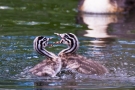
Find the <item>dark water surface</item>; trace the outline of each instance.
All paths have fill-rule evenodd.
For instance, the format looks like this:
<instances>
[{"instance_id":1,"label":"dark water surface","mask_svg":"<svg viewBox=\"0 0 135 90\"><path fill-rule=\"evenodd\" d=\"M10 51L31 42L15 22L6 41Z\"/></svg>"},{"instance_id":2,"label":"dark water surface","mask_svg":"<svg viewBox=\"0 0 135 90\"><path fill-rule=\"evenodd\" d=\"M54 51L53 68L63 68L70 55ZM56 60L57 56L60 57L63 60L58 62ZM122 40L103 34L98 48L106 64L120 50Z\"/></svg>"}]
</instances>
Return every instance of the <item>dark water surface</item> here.
<instances>
[{"instance_id":1,"label":"dark water surface","mask_svg":"<svg viewBox=\"0 0 135 90\"><path fill-rule=\"evenodd\" d=\"M23 89L30 90L46 90L61 89L66 90L73 89L87 89L91 90L95 89L104 90L134 90L135 84L135 20L134 13L127 15L99 15L81 14L77 13L76 7L77 7L78 0L1 0L0 3L0 64L0 89L20 89L25 90ZM78 53L94 60L100 62L106 66L110 73L102 76L90 75L88 76L79 74L75 76L63 76L60 78L36 77L26 72L36 64L45 58L36 53L33 49L33 40L36 36L41 35L55 38L49 43L53 43L53 41L58 41L57 37L53 34L54 32L61 33L65 33L71 32L77 35L79 39L80 43L80 48L78 51ZM61 45L54 45L54 47L50 47L47 49L57 54L61 50L67 46Z\"/></svg>"}]
</instances>

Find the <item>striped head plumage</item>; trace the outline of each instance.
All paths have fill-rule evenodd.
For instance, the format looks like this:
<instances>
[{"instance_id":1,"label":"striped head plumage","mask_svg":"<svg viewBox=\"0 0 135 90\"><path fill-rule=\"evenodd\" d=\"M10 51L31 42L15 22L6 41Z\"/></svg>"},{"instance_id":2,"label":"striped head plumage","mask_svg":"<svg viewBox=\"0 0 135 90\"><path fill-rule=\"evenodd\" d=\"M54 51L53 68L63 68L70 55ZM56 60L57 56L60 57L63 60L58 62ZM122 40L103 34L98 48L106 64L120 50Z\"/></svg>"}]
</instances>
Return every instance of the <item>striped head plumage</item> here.
<instances>
[{"instance_id":1,"label":"striped head plumage","mask_svg":"<svg viewBox=\"0 0 135 90\"><path fill-rule=\"evenodd\" d=\"M75 34L71 33L65 33L61 34L55 33L57 35L61 37L60 43L65 44L69 47L68 48L61 51L60 53L66 53L64 54L69 53L74 53L78 50L79 46L79 42L78 39Z\"/></svg>"},{"instance_id":2,"label":"striped head plumage","mask_svg":"<svg viewBox=\"0 0 135 90\"><path fill-rule=\"evenodd\" d=\"M51 52L48 51L44 48L48 46L48 43L51 38L49 38L41 36L37 36L34 40L33 42L33 46L34 50L40 54L45 56L49 58L52 58L56 56L56 55Z\"/></svg>"}]
</instances>

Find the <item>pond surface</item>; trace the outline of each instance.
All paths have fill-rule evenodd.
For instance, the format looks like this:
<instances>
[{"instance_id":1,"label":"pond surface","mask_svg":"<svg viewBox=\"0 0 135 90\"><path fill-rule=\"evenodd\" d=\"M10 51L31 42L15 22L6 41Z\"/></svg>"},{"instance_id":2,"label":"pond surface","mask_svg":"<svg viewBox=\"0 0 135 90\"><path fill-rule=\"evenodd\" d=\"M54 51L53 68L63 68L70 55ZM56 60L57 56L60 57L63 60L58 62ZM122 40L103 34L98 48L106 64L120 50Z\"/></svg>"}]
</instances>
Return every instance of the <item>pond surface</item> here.
<instances>
[{"instance_id":1,"label":"pond surface","mask_svg":"<svg viewBox=\"0 0 135 90\"><path fill-rule=\"evenodd\" d=\"M135 14L131 13L130 15L97 15L83 14L77 13L77 9L76 9L78 2L77 0L43 0L37 1L39 0L1 0L0 5L0 50L0 89L9 89L7 90L13 89L40 90L52 90L57 88L58 90L62 89L66 90L73 89L87 89L91 90L95 89L104 90L134 90L135 84L135 24L135 20L134 16ZM108 74L102 76L92 75L84 75L78 74L75 76L71 76L67 75L60 78L36 77L26 72L33 66L40 62L45 58L36 53L33 49L33 39L37 36L41 35L54 38L49 42L52 43L57 40L58 37L54 35L54 32L61 33L67 33L71 32L77 35L80 42L80 47L78 53L86 57L100 62L108 68L109 72ZM54 45L54 47L49 47L48 50L53 52L57 54L61 50L67 46L61 45Z\"/></svg>"}]
</instances>

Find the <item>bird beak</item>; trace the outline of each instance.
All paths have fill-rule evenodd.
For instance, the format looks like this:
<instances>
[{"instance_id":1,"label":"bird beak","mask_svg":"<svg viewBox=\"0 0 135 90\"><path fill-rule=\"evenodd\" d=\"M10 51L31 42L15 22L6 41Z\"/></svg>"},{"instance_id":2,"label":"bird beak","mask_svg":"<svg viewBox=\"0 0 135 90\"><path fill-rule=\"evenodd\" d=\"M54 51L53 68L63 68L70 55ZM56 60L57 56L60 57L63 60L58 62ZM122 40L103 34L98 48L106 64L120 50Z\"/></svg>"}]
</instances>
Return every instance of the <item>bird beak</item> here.
<instances>
[{"instance_id":1,"label":"bird beak","mask_svg":"<svg viewBox=\"0 0 135 90\"><path fill-rule=\"evenodd\" d=\"M56 34L58 36L60 36L63 40L63 38L65 34L53 33Z\"/></svg>"},{"instance_id":2,"label":"bird beak","mask_svg":"<svg viewBox=\"0 0 135 90\"><path fill-rule=\"evenodd\" d=\"M48 40L47 41L51 40L53 38L51 37L46 39Z\"/></svg>"},{"instance_id":3,"label":"bird beak","mask_svg":"<svg viewBox=\"0 0 135 90\"><path fill-rule=\"evenodd\" d=\"M58 42L56 43L63 43L64 34L55 33L53 34L57 34L56 35L61 37L61 40Z\"/></svg>"},{"instance_id":4,"label":"bird beak","mask_svg":"<svg viewBox=\"0 0 135 90\"><path fill-rule=\"evenodd\" d=\"M63 43L63 39L62 39L58 42Z\"/></svg>"},{"instance_id":5,"label":"bird beak","mask_svg":"<svg viewBox=\"0 0 135 90\"><path fill-rule=\"evenodd\" d=\"M57 33L53 33L59 36L61 34Z\"/></svg>"},{"instance_id":6,"label":"bird beak","mask_svg":"<svg viewBox=\"0 0 135 90\"><path fill-rule=\"evenodd\" d=\"M48 39L47 37L47 41L51 40L52 38L53 40L53 37L49 37ZM54 45L52 44L48 44L49 47L52 47Z\"/></svg>"}]
</instances>

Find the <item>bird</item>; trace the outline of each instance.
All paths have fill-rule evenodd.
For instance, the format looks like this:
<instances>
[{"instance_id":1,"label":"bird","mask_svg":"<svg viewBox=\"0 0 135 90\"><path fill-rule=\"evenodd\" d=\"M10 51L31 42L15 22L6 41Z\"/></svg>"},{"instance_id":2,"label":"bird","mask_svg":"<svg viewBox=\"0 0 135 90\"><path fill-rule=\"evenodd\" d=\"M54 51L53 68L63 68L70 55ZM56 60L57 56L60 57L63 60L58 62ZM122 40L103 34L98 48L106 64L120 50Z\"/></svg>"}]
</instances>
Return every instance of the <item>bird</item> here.
<instances>
[{"instance_id":1,"label":"bird","mask_svg":"<svg viewBox=\"0 0 135 90\"><path fill-rule=\"evenodd\" d=\"M135 1L133 0L93 0L95 1L91 0L79 0L78 9L78 11L88 13L94 13L101 14L105 13L103 14L107 13L109 14L122 13L124 14L129 12L133 10L135 7Z\"/></svg>"},{"instance_id":2,"label":"bird","mask_svg":"<svg viewBox=\"0 0 135 90\"><path fill-rule=\"evenodd\" d=\"M65 49L61 50L58 54L58 55L61 59L63 64L62 65L63 71L64 69L66 70L70 70L71 73L80 73L88 75L92 75L93 74L98 75L102 75L106 73L108 73L108 69L104 66L98 62L90 59L88 59L85 57L81 55L77 54L77 50L79 49L79 41L75 34L71 33L64 33L60 34L58 33L53 33L61 37L61 40L58 42L57 43L67 44L65 45L69 46Z\"/></svg>"},{"instance_id":3,"label":"bird","mask_svg":"<svg viewBox=\"0 0 135 90\"><path fill-rule=\"evenodd\" d=\"M29 72L30 72L35 75L38 76L44 76L57 77L57 72L58 74L61 69L62 65L61 58L60 58L56 55L53 53L46 50L45 47L49 46L48 45L48 41L52 38L49 38L41 36L38 36L34 39L33 44L34 50L40 54L46 56L46 59L39 63L29 70Z\"/></svg>"}]
</instances>

